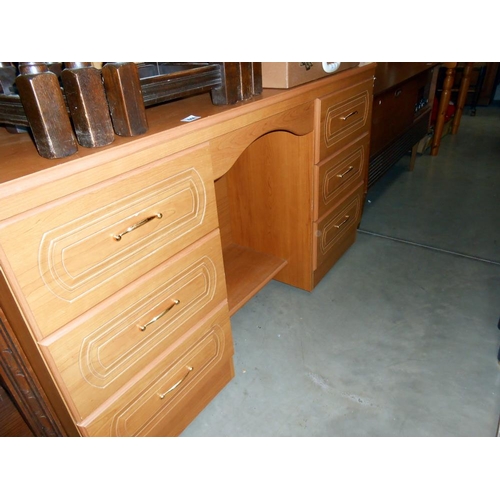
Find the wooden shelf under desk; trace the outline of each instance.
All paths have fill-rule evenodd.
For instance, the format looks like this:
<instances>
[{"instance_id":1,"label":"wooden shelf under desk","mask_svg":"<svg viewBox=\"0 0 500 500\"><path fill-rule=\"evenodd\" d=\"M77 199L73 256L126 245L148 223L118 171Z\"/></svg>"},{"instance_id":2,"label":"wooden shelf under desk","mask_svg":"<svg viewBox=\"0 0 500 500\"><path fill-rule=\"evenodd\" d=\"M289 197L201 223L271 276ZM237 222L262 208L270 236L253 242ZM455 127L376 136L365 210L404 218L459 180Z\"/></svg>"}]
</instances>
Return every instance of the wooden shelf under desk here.
<instances>
[{"instance_id":1,"label":"wooden shelf under desk","mask_svg":"<svg viewBox=\"0 0 500 500\"><path fill-rule=\"evenodd\" d=\"M229 311L231 316L235 313L271 280L287 263L286 261L271 255L265 254L240 245L232 244L223 249L223 255L226 278Z\"/></svg>"}]
</instances>

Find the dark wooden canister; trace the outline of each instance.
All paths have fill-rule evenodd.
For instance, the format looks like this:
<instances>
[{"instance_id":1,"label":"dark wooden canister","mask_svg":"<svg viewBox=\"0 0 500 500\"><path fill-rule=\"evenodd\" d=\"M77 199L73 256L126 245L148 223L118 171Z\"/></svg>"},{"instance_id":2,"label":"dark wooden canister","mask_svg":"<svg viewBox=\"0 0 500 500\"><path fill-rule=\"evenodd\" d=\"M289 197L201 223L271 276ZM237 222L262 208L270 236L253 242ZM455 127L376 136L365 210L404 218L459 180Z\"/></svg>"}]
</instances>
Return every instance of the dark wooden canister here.
<instances>
[{"instance_id":1,"label":"dark wooden canister","mask_svg":"<svg viewBox=\"0 0 500 500\"><path fill-rule=\"evenodd\" d=\"M106 146L114 141L114 134L100 70L92 66L91 62L65 62L61 75L64 91L78 142L82 146L90 148Z\"/></svg>"},{"instance_id":2,"label":"dark wooden canister","mask_svg":"<svg viewBox=\"0 0 500 500\"><path fill-rule=\"evenodd\" d=\"M20 62L19 67L19 74L16 79L16 86L39 154L45 158L61 158L77 153L78 147L58 79L56 75L48 70L47 65L41 62Z\"/></svg>"},{"instance_id":3,"label":"dark wooden canister","mask_svg":"<svg viewBox=\"0 0 500 500\"><path fill-rule=\"evenodd\" d=\"M113 125L116 134L122 136L134 136L143 134L148 131L148 126L137 65L131 62L115 62L105 64L102 69L102 74Z\"/></svg>"}]
</instances>

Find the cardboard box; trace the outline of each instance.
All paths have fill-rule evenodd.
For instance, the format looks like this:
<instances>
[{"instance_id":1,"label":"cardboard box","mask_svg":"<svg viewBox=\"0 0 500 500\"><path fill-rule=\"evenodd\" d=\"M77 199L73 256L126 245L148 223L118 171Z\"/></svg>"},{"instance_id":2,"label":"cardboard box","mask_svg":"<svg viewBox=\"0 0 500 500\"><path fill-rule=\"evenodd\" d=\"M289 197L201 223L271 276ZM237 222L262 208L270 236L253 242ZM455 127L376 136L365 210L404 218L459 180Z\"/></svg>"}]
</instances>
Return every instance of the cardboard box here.
<instances>
[{"instance_id":1,"label":"cardboard box","mask_svg":"<svg viewBox=\"0 0 500 500\"><path fill-rule=\"evenodd\" d=\"M359 62L343 63L302 62L262 62L262 82L264 88L281 88L285 89L293 87L327 76L334 74L359 65Z\"/></svg>"}]
</instances>

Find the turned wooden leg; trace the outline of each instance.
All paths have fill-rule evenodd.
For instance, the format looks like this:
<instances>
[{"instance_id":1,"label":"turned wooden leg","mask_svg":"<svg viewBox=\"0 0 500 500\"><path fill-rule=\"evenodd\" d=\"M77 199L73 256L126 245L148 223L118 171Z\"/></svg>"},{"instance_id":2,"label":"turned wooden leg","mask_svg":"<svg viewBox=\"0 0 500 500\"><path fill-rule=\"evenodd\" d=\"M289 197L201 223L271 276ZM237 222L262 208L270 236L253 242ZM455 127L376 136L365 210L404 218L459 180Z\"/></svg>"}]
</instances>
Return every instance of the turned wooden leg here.
<instances>
[{"instance_id":1,"label":"turned wooden leg","mask_svg":"<svg viewBox=\"0 0 500 500\"><path fill-rule=\"evenodd\" d=\"M470 81L473 65L475 63L466 63L463 74L460 87L458 96L456 109L452 124L451 134L456 134L458 131L465 104L467 97L468 90L470 85Z\"/></svg>"},{"instance_id":2,"label":"turned wooden leg","mask_svg":"<svg viewBox=\"0 0 500 500\"><path fill-rule=\"evenodd\" d=\"M431 156L435 156L438 154L445 121L445 117L451 94L451 90L454 82L456 63L447 63L445 65L447 69L439 104L438 113L436 121L434 133L431 146Z\"/></svg>"}]
</instances>

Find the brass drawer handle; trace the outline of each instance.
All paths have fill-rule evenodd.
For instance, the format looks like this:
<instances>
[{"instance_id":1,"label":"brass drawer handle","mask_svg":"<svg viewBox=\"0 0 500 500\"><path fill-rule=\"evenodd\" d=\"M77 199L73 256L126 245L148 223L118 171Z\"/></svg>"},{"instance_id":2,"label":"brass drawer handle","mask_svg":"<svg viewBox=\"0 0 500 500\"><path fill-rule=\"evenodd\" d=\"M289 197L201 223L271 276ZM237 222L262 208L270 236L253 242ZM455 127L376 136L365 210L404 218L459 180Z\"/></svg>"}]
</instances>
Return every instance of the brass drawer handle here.
<instances>
[{"instance_id":1,"label":"brass drawer handle","mask_svg":"<svg viewBox=\"0 0 500 500\"><path fill-rule=\"evenodd\" d=\"M119 234L113 236L114 240L120 241L124 235L131 232L136 229L153 220L157 218L161 219L163 214L159 213L157 214L149 217L129 227L123 232Z\"/></svg>"},{"instance_id":2,"label":"brass drawer handle","mask_svg":"<svg viewBox=\"0 0 500 500\"><path fill-rule=\"evenodd\" d=\"M168 394L179 386L187 377L193 369L194 368L189 366L187 367L188 371L181 380L180 380L176 383L169 389L164 393L160 394L159 395L160 399L164 399L167 394Z\"/></svg>"},{"instance_id":3,"label":"brass drawer handle","mask_svg":"<svg viewBox=\"0 0 500 500\"><path fill-rule=\"evenodd\" d=\"M349 215L346 215L344 220L339 224L338 225L334 225L334 227L338 229L348 221L349 217Z\"/></svg>"},{"instance_id":4,"label":"brass drawer handle","mask_svg":"<svg viewBox=\"0 0 500 500\"><path fill-rule=\"evenodd\" d=\"M158 320L162 317L168 312L176 305L180 304L180 300L174 299L172 304L160 314L154 317L148 322L144 325L142 326L138 325L138 327L141 331L145 331L147 327Z\"/></svg>"},{"instance_id":5,"label":"brass drawer handle","mask_svg":"<svg viewBox=\"0 0 500 500\"><path fill-rule=\"evenodd\" d=\"M346 171L341 174L337 174L337 177L342 178L346 175L351 171L353 170L354 166L350 166Z\"/></svg>"},{"instance_id":6,"label":"brass drawer handle","mask_svg":"<svg viewBox=\"0 0 500 500\"><path fill-rule=\"evenodd\" d=\"M355 114L359 114L358 113L357 109L356 111L354 111L345 116L340 118L343 121L345 121L352 116L357 115Z\"/></svg>"}]
</instances>

